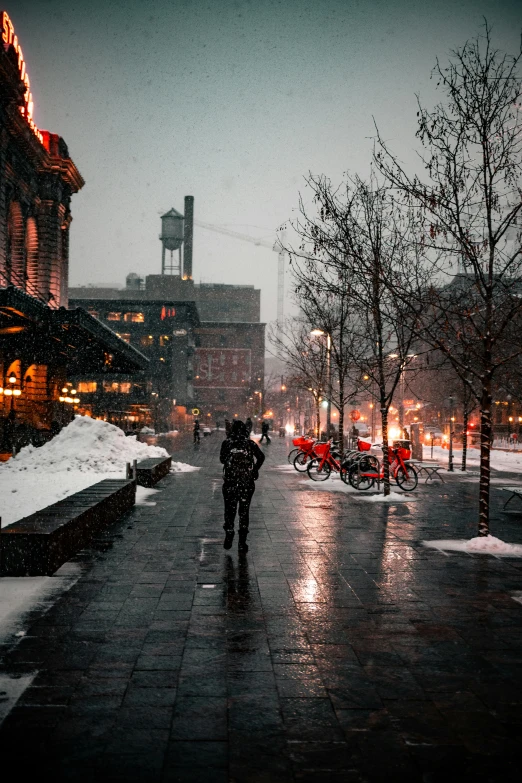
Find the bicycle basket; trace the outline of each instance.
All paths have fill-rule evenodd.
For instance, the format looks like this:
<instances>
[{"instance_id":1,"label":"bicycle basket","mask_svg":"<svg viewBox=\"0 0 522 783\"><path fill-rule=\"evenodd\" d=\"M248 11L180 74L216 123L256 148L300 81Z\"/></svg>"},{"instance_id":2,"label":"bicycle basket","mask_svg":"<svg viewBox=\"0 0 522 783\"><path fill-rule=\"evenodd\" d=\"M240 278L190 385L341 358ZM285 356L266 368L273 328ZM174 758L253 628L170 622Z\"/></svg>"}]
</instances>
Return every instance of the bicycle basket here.
<instances>
[{"instance_id":1,"label":"bicycle basket","mask_svg":"<svg viewBox=\"0 0 522 783\"><path fill-rule=\"evenodd\" d=\"M397 454L404 460L410 459L411 457L411 450L401 447L400 446L397 450Z\"/></svg>"},{"instance_id":2,"label":"bicycle basket","mask_svg":"<svg viewBox=\"0 0 522 783\"><path fill-rule=\"evenodd\" d=\"M292 440L292 442L294 446L299 447L303 445L307 440L307 439L301 436Z\"/></svg>"},{"instance_id":3,"label":"bicycle basket","mask_svg":"<svg viewBox=\"0 0 522 783\"><path fill-rule=\"evenodd\" d=\"M360 451L369 451L371 448L371 443L369 443L360 439L358 439L357 443L359 452Z\"/></svg>"}]
</instances>

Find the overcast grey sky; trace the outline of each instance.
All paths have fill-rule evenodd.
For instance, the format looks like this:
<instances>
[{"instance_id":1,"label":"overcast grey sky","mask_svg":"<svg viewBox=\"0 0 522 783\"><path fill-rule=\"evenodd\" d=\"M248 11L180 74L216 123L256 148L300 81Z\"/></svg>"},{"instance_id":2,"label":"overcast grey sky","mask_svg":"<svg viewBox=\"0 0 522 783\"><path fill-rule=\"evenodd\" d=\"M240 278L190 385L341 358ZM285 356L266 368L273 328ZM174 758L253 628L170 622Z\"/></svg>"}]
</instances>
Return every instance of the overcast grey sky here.
<instances>
[{"instance_id":1,"label":"overcast grey sky","mask_svg":"<svg viewBox=\"0 0 522 783\"><path fill-rule=\"evenodd\" d=\"M415 128L415 92L432 101L434 86L429 77L435 60L477 33L484 15L493 26L495 45L513 53L519 45L522 16L519 2L508 0L215 0L20 0L6 4L22 46L30 76L38 127L62 134L87 185L73 200L70 283L121 283L129 270L144 274L160 273L159 215L173 206L182 212L184 195L194 195L197 219L267 239L275 239L275 229L295 211L304 175L310 170L339 179L344 170L366 172L371 155L374 116L383 134L405 158L412 158ZM262 318L275 319L277 255L269 250L195 228L194 275L196 280L262 286Z\"/></svg>"}]
</instances>

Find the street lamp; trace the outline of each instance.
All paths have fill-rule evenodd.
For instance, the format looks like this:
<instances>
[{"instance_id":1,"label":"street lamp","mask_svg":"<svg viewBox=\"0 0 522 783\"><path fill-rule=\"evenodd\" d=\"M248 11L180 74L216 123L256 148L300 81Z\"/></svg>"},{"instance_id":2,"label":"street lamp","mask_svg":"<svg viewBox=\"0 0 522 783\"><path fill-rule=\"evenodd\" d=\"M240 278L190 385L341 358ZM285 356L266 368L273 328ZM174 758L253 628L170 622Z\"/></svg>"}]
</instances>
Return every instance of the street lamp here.
<instances>
[{"instance_id":1,"label":"street lamp","mask_svg":"<svg viewBox=\"0 0 522 783\"><path fill-rule=\"evenodd\" d=\"M326 366L326 391L327 395L326 418L326 429L327 439L330 439L331 417L331 335L323 330L319 329L313 329L310 334L314 336L322 336L326 335L326 347L327 351L326 356L327 361Z\"/></svg>"},{"instance_id":2,"label":"street lamp","mask_svg":"<svg viewBox=\"0 0 522 783\"><path fill-rule=\"evenodd\" d=\"M10 407L8 417L9 424L8 428L11 432L10 442L8 442L9 447L12 447L14 456L15 453L14 434L14 426L16 418L16 412L14 406L14 397L20 397L22 393L21 389L14 388L17 381L16 377L12 372L7 378L9 386L3 389L3 395L10 398Z\"/></svg>"}]
</instances>

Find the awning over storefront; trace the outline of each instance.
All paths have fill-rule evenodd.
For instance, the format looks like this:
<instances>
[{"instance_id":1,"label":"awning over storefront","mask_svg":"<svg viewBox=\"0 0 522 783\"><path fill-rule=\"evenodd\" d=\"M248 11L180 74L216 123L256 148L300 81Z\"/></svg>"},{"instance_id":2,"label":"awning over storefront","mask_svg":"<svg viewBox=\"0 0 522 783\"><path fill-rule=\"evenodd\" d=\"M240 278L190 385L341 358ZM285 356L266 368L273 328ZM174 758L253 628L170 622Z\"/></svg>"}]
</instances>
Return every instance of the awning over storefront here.
<instances>
[{"instance_id":1,"label":"awning over storefront","mask_svg":"<svg viewBox=\"0 0 522 783\"><path fill-rule=\"evenodd\" d=\"M148 359L137 350L120 339L107 327L81 308L70 310L63 308L55 310L13 286L0 289L0 347L9 343L9 348L27 356L31 354L31 360L46 364L51 362L64 365L68 373L90 372L129 373L139 372L148 366Z\"/></svg>"}]
</instances>

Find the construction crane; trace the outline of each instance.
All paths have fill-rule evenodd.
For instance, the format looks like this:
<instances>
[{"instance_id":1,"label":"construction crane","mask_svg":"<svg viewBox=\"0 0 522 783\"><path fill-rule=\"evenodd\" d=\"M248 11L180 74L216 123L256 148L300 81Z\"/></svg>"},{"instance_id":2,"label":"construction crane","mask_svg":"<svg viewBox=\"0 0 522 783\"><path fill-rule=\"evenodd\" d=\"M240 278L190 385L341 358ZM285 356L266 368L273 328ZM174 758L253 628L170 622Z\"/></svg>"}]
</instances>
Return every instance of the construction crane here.
<instances>
[{"instance_id":1,"label":"construction crane","mask_svg":"<svg viewBox=\"0 0 522 783\"><path fill-rule=\"evenodd\" d=\"M194 224L199 227L244 241L249 242L257 246L264 247L278 253L277 317L278 333L280 334L282 327L284 315L284 288L285 266L285 251L282 242L285 239L283 235L273 243L222 227L195 220Z\"/></svg>"}]
</instances>

